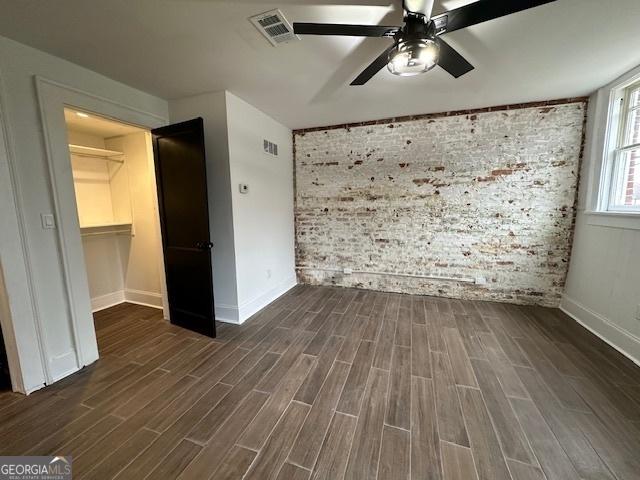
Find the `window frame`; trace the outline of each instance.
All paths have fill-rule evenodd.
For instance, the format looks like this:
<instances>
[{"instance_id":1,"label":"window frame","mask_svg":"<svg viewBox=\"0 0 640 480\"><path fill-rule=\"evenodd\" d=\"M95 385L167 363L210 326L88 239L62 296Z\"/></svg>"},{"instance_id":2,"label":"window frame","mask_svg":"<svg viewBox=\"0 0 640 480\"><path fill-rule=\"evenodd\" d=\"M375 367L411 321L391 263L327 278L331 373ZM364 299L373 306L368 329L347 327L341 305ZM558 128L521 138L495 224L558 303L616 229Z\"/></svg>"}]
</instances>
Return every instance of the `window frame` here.
<instances>
[{"instance_id":1,"label":"window frame","mask_svg":"<svg viewBox=\"0 0 640 480\"><path fill-rule=\"evenodd\" d=\"M616 205L615 200L620 182L620 176L624 168L619 167L623 155L628 152L640 149L640 143L630 144L625 144L631 125L630 118L633 111L640 110L640 105L634 107L630 106L632 94L638 90L640 96L640 76L635 76L634 78L615 88L611 92L605 139L605 146L603 158L603 168L601 174L596 212L602 214L610 214L615 215L624 214L633 216L640 215L640 205L634 206Z\"/></svg>"}]
</instances>

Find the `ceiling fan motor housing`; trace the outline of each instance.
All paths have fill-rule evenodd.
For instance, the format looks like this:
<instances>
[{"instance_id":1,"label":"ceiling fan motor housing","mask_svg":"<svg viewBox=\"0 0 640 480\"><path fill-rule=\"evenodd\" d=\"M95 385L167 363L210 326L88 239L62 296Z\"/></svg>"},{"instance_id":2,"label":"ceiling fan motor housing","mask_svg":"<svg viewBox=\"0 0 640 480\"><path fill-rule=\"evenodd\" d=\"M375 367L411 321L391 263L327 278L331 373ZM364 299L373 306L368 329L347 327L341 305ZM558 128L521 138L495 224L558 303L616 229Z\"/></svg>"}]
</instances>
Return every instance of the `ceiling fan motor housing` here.
<instances>
[{"instance_id":1,"label":"ceiling fan motor housing","mask_svg":"<svg viewBox=\"0 0 640 480\"><path fill-rule=\"evenodd\" d=\"M387 67L390 72L399 76L411 76L420 74L430 70L436 66L439 54L439 45L435 38L435 26L422 15L409 15L405 18L406 24L395 34L393 48L389 51Z\"/></svg>"},{"instance_id":2,"label":"ceiling fan motor housing","mask_svg":"<svg viewBox=\"0 0 640 480\"><path fill-rule=\"evenodd\" d=\"M404 41L405 42L415 40L420 40L424 39L435 40L436 36L436 28L434 22L425 18L424 16L410 14L406 17L404 26L396 33L394 37L397 43Z\"/></svg>"}]
</instances>

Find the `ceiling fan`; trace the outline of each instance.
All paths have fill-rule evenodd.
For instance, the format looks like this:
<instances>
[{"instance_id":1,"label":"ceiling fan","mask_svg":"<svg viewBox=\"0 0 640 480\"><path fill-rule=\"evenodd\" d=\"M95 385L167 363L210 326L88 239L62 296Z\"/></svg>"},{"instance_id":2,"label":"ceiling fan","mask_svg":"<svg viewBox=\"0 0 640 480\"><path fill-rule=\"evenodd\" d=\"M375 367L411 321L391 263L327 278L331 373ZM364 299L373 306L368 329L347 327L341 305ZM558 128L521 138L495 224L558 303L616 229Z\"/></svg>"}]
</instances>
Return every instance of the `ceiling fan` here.
<instances>
[{"instance_id":1,"label":"ceiling fan","mask_svg":"<svg viewBox=\"0 0 640 480\"><path fill-rule=\"evenodd\" d=\"M378 56L350 85L363 85L386 65L391 73L402 76L410 76L424 73L439 65L457 79L474 68L468 61L440 37L444 34L551 2L556 0L480 0L435 16L431 16L434 0L403 0L404 18L404 25L400 27L389 26L309 23L293 23L294 33L302 35L323 35L385 37L393 39L393 44Z\"/></svg>"}]
</instances>

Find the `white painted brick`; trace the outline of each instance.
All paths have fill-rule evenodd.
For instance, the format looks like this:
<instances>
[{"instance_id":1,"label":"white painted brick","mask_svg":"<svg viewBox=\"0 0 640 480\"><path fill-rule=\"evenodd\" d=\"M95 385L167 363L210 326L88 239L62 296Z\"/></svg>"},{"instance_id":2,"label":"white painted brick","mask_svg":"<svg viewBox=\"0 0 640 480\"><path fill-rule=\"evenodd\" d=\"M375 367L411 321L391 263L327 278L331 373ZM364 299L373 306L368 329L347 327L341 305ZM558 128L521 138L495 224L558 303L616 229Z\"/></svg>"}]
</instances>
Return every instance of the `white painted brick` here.
<instances>
[{"instance_id":1,"label":"white painted brick","mask_svg":"<svg viewBox=\"0 0 640 480\"><path fill-rule=\"evenodd\" d=\"M585 107L584 102L551 106L526 108L309 132L295 132L297 262L302 282L351 286L388 291L557 306L563 289L569 261ZM486 277L486 285L360 274L346 275L322 270L348 267L358 271L381 271L461 277Z\"/></svg>"}]
</instances>

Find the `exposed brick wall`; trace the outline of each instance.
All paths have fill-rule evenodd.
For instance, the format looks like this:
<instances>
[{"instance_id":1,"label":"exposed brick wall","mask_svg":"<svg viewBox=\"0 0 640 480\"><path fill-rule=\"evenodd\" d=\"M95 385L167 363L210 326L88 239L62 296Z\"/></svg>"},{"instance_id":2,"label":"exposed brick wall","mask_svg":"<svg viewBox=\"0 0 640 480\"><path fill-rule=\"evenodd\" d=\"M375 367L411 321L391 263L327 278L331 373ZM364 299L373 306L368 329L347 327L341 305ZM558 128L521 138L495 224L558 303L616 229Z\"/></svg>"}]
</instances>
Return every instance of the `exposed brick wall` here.
<instances>
[{"instance_id":1,"label":"exposed brick wall","mask_svg":"<svg viewBox=\"0 0 640 480\"><path fill-rule=\"evenodd\" d=\"M301 282L353 286L378 290L549 305L558 305L562 293L570 254L577 181L586 109L585 98L539 104L498 107L472 112L437 114L294 132L295 158L297 263ZM392 272L413 275L429 274L457 278L487 278L487 285L359 273L347 275L330 270L347 267L357 271Z\"/></svg>"}]
</instances>

